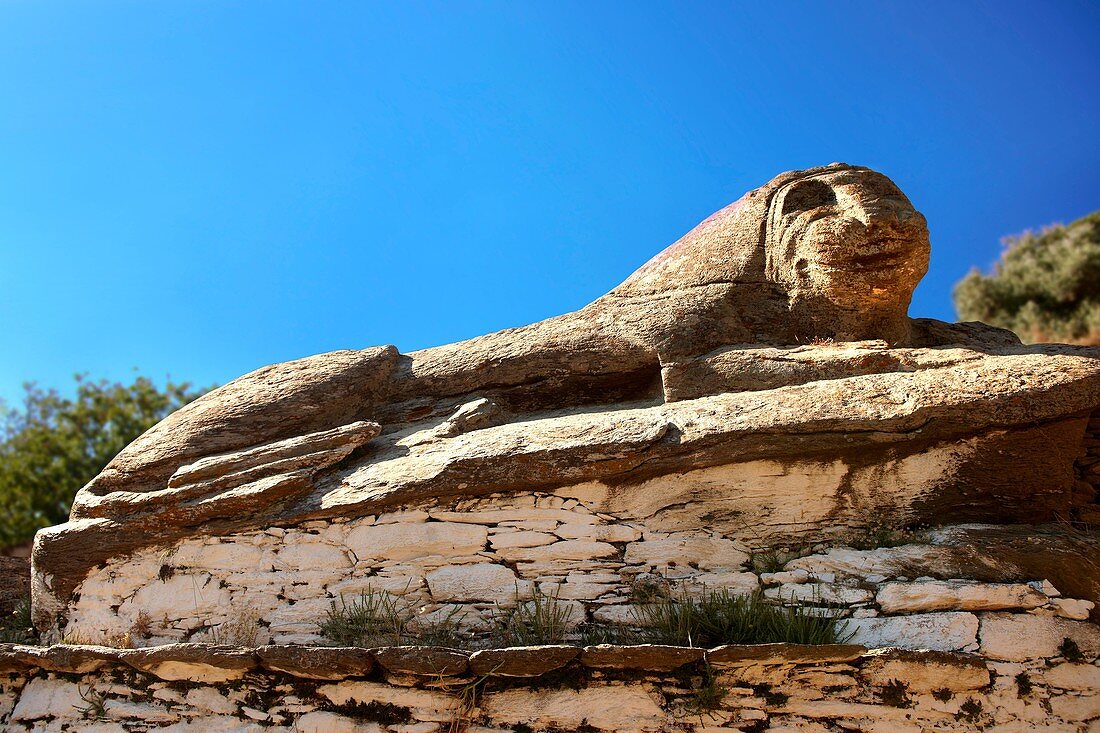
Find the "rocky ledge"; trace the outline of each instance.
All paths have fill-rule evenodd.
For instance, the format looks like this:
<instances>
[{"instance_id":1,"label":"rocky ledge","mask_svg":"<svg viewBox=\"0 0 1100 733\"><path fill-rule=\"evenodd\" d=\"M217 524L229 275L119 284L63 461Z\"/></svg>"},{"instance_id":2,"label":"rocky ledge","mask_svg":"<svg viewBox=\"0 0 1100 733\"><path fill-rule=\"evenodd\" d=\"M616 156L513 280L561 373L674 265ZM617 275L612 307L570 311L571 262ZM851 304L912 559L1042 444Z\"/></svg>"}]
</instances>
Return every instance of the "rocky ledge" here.
<instances>
[{"instance_id":1,"label":"rocky ledge","mask_svg":"<svg viewBox=\"0 0 1100 733\"><path fill-rule=\"evenodd\" d=\"M269 733L429 733L445 730L528 733L532 731L669 731L680 730L731 731L935 730L1082 731L1100 716L1100 639L1091 646L1063 646L1052 654L1008 662L972 654L896 649L869 650L859 645L730 645L709 649L657 646L519 647L468 652L438 647L343 648L276 645L249 648L180 644L137 650L82 646L37 647L9 645L0 646L0 719L6 731L127 731Z\"/></svg>"}]
</instances>

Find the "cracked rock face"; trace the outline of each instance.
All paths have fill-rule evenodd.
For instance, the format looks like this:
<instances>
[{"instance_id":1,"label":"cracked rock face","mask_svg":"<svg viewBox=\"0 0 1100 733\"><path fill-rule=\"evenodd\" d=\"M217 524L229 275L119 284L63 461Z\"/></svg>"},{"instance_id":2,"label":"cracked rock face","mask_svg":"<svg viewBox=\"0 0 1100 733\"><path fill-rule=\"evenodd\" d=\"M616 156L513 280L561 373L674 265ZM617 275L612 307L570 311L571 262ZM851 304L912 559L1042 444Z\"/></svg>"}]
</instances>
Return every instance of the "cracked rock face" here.
<instances>
[{"instance_id":1,"label":"cracked rock face","mask_svg":"<svg viewBox=\"0 0 1100 733\"><path fill-rule=\"evenodd\" d=\"M41 629L52 625L87 572L112 558L189 537L377 514L446 499L576 488L607 512L627 518L661 516L676 527L705 524L730 537L763 504L776 531L808 537L831 522L865 515L925 523L1040 521L1068 515L1095 499L1088 447L1096 440L1100 398L1100 350L1065 346L1024 347L1010 333L978 324L948 324L907 317L910 295L929 264L926 220L888 178L866 168L837 164L780 175L704 221L609 293L582 309L535 324L405 355L392 346L324 354L259 369L212 392L163 420L120 453L77 497L68 523L39 532L34 553L35 618ZM487 547L485 531L472 525L460 542L427 523L423 529L368 527L354 551L365 555L386 544L470 554ZM494 535L492 547L524 561L553 561L566 549L598 559L616 551L611 542L633 541L635 529L611 527L606 537L552 550ZM714 568L737 568L735 563L715 549Z\"/></svg>"}]
</instances>

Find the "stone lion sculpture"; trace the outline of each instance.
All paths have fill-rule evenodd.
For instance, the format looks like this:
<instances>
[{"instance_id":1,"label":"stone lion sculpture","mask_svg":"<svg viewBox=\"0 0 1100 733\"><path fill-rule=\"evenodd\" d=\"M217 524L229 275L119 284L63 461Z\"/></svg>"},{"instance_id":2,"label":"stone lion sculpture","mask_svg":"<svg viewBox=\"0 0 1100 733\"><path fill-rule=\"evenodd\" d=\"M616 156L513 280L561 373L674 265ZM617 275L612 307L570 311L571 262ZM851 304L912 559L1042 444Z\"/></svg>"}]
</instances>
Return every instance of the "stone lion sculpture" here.
<instances>
[{"instance_id":1,"label":"stone lion sculpture","mask_svg":"<svg viewBox=\"0 0 1100 733\"><path fill-rule=\"evenodd\" d=\"M661 368L734 344L801 344L816 339L851 341L878 339L905 346L914 340L914 327L906 312L914 289L927 269L930 249L926 221L888 177L865 168L837 164L782 174L713 215L647 263L616 288L580 310L526 326L403 355L392 346L327 354L258 370L215 391L170 417L126 449L76 497L75 517L94 513L95 499L116 490L139 492L160 490L178 466L202 456L361 420L385 424L419 419L456 397L484 393L519 411L648 398L658 390Z\"/></svg>"},{"instance_id":2,"label":"stone lion sculpture","mask_svg":"<svg viewBox=\"0 0 1100 733\"><path fill-rule=\"evenodd\" d=\"M988 401L989 385L975 383L983 355L995 352L1025 359L1013 334L979 324L949 324L908 318L910 296L928 267L930 248L926 220L888 177L867 168L839 164L782 174L711 216L608 293L576 312L454 344L403 354L391 346L324 354L260 369L222 386L160 422L125 449L75 497L70 523L40 532L35 549L36 615L46 624L90 567L110 557L198 531L216 533L365 511L418 498L518 489L598 479L626 484L659 473L786 453L850 451L859 440L870 441L860 460L878 461L884 442L904 443L919 452L938 439L1086 414L1100 401L1094 356L1030 354L1039 358L1016 368L1033 370L1058 397L1041 405ZM953 387L920 382L922 371L951 367L967 371ZM872 436L892 431L905 435L888 440Z\"/></svg>"}]
</instances>

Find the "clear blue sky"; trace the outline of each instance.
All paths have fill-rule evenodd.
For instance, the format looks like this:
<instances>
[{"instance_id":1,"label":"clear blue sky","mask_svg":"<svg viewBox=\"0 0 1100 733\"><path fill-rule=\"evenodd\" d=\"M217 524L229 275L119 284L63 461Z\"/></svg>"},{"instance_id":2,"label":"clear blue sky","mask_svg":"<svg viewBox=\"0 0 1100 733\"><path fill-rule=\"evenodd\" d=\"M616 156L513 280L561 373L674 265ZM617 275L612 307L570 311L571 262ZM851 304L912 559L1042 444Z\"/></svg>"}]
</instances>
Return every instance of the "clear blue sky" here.
<instances>
[{"instance_id":1,"label":"clear blue sky","mask_svg":"<svg viewBox=\"0 0 1100 733\"><path fill-rule=\"evenodd\" d=\"M781 171L839 160L876 167L894 178L931 222L932 269L917 293L911 314L954 319L950 288L972 265L987 266L998 257L1000 236L1080 216L1100 206L1100 5L1093 2L564 3L158 2L5 2L0 9L0 398L18 398L23 380L67 388L73 371L129 380L134 366L152 376L221 383L261 365L330 350L393 343L404 351L447 342L573 310L603 293L705 216Z\"/></svg>"}]
</instances>

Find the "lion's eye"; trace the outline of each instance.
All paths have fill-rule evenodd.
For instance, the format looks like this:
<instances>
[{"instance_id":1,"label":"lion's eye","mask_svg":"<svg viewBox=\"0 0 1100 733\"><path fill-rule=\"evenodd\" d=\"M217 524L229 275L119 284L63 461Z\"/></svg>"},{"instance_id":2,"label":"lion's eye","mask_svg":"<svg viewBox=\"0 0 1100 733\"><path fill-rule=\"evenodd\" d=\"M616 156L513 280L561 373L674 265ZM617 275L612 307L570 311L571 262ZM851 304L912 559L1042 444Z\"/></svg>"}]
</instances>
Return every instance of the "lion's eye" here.
<instances>
[{"instance_id":1,"label":"lion's eye","mask_svg":"<svg viewBox=\"0 0 1100 733\"><path fill-rule=\"evenodd\" d=\"M784 215L808 210L836 203L836 197L832 188L827 184L821 181L813 179L796 184L788 190L784 198L782 211Z\"/></svg>"}]
</instances>

